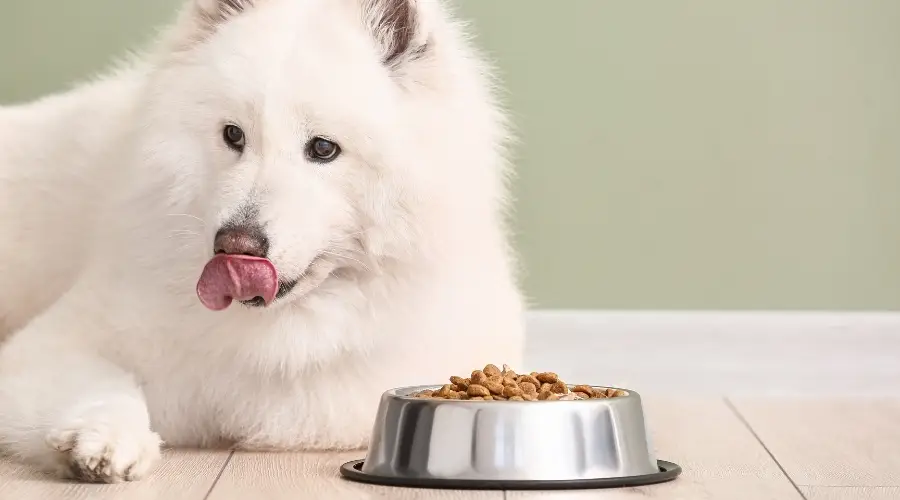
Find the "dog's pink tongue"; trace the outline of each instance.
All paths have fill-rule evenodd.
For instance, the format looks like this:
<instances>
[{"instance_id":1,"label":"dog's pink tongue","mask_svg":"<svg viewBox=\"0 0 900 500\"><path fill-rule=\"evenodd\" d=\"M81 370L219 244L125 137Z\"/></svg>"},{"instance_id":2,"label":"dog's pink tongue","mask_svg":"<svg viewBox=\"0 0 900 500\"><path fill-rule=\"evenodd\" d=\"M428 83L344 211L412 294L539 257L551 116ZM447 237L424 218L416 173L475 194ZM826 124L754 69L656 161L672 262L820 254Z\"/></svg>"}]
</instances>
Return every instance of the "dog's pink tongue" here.
<instances>
[{"instance_id":1,"label":"dog's pink tongue","mask_svg":"<svg viewBox=\"0 0 900 500\"><path fill-rule=\"evenodd\" d=\"M197 284L197 293L200 300L208 309L215 311L224 310L235 300L243 301L261 297L267 306L275 299L278 289L277 271L269 259L242 255L220 254L210 260L204 268Z\"/></svg>"}]
</instances>

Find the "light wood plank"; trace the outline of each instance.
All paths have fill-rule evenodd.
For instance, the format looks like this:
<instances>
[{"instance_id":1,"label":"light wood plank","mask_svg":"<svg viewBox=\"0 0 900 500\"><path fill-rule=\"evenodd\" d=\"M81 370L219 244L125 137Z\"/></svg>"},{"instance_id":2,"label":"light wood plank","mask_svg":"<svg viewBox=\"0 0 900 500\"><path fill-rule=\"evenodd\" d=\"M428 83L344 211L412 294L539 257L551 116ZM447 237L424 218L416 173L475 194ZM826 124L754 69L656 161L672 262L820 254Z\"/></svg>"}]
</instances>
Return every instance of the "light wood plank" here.
<instances>
[{"instance_id":1,"label":"light wood plank","mask_svg":"<svg viewBox=\"0 0 900 500\"><path fill-rule=\"evenodd\" d=\"M166 450L163 456L163 460L151 476L137 482L108 485L86 485L61 481L14 463L0 461L0 498L20 500L97 500L116 499L141 500L203 500L226 462L229 452L183 451Z\"/></svg>"},{"instance_id":2,"label":"light wood plank","mask_svg":"<svg viewBox=\"0 0 900 500\"><path fill-rule=\"evenodd\" d=\"M686 499L773 500L801 500L801 496L758 442L722 400L692 401L688 399L674 400L650 399L645 400L648 424L658 458L678 463L683 469L682 475L673 482L636 488L563 492L509 492L509 500L589 500L662 499L671 500Z\"/></svg>"},{"instance_id":3,"label":"light wood plank","mask_svg":"<svg viewBox=\"0 0 900 500\"><path fill-rule=\"evenodd\" d=\"M808 500L897 500L900 496L900 487L829 487L801 486L801 489Z\"/></svg>"},{"instance_id":4,"label":"light wood plank","mask_svg":"<svg viewBox=\"0 0 900 500\"><path fill-rule=\"evenodd\" d=\"M566 380L631 388L645 395L665 395L690 387L693 396L815 396L828 398L836 394L866 395L876 397L900 397L900 313L682 311L602 311L532 310L527 316L526 361L520 370L555 370ZM603 352L602 362L597 362L596 352Z\"/></svg>"},{"instance_id":5,"label":"light wood plank","mask_svg":"<svg viewBox=\"0 0 900 500\"><path fill-rule=\"evenodd\" d=\"M900 399L872 399L844 397L825 400L801 399L736 399L734 404L775 457L797 484L812 486L900 486Z\"/></svg>"},{"instance_id":6,"label":"light wood plank","mask_svg":"<svg viewBox=\"0 0 900 500\"><path fill-rule=\"evenodd\" d=\"M289 454L235 453L210 496L210 500L319 500L323 499L334 500L382 499L398 500L503 500L503 492L431 490L369 486L348 481L341 478L338 471L341 464L365 456L364 452L349 453L293 453Z\"/></svg>"}]
</instances>

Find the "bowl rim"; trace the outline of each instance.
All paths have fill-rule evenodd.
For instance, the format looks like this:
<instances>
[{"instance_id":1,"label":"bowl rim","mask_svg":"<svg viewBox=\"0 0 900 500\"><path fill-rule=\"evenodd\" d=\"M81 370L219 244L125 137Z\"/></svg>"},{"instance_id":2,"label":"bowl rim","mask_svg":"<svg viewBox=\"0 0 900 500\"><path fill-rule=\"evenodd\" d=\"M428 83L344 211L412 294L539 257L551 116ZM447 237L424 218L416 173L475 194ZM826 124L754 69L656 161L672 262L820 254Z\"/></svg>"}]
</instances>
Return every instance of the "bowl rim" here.
<instances>
[{"instance_id":1,"label":"bowl rim","mask_svg":"<svg viewBox=\"0 0 900 500\"><path fill-rule=\"evenodd\" d=\"M383 393L383 397L408 401L414 401L431 404L488 404L493 405L506 404L539 403L563 403L584 405L585 404L611 404L617 401L640 399L639 393L630 389L601 385L577 384L566 384L570 389L580 385L585 385L598 389L612 389L624 391L626 395L609 398L586 399L578 400L526 401L492 400L493 401L440 399L436 398L420 398L410 395L424 390L434 390L439 389L447 384L432 384L430 385L405 386L389 389Z\"/></svg>"},{"instance_id":2,"label":"bowl rim","mask_svg":"<svg viewBox=\"0 0 900 500\"><path fill-rule=\"evenodd\" d=\"M569 490L645 486L672 481L682 474L681 466L672 462L656 459L658 472L640 475L624 476L617 476L589 479L536 480L474 479L422 478L403 476L394 476L366 473L361 470L365 458L344 463L340 468L340 475L347 480L378 485L400 487L449 489L462 490L544 490Z\"/></svg>"}]
</instances>

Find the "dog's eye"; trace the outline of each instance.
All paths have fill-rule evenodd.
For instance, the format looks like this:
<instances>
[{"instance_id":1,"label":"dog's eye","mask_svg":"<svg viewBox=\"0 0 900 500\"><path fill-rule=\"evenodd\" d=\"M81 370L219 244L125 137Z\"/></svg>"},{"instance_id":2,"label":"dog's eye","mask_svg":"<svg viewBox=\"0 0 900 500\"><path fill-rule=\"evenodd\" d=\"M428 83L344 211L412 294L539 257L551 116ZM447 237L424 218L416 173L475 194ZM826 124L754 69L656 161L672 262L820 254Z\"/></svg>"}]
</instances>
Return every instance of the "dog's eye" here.
<instances>
[{"instance_id":1,"label":"dog's eye","mask_svg":"<svg viewBox=\"0 0 900 500\"><path fill-rule=\"evenodd\" d=\"M223 134L223 138L226 144L232 149L238 152L242 152L245 146L246 139L243 130L238 126L229 124L224 127Z\"/></svg>"},{"instance_id":2,"label":"dog's eye","mask_svg":"<svg viewBox=\"0 0 900 500\"><path fill-rule=\"evenodd\" d=\"M311 139L307 147L307 154L310 160L317 162L326 163L333 161L340 155L341 149L339 145L329 140L319 137Z\"/></svg>"}]
</instances>

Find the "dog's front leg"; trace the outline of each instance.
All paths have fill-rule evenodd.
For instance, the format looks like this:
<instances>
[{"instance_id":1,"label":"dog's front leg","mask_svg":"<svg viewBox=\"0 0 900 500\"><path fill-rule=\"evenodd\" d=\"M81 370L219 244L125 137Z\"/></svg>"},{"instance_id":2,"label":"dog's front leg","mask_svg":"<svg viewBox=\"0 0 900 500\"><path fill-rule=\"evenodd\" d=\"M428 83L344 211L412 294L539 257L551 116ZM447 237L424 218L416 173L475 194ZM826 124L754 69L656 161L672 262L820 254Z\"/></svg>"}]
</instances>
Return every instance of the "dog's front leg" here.
<instances>
[{"instance_id":1,"label":"dog's front leg","mask_svg":"<svg viewBox=\"0 0 900 500\"><path fill-rule=\"evenodd\" d=\"M84 328L84 324L62 321L67 315L55 307L13 336L0 353L0 448L15 458L62 477L88 482L114 482L139 479L150 471L160 458L160 439L150 428L147 407L141 390L131 375L102 357L83 340L90 337L72 329Z\"/></svg>"}]
</instances>

